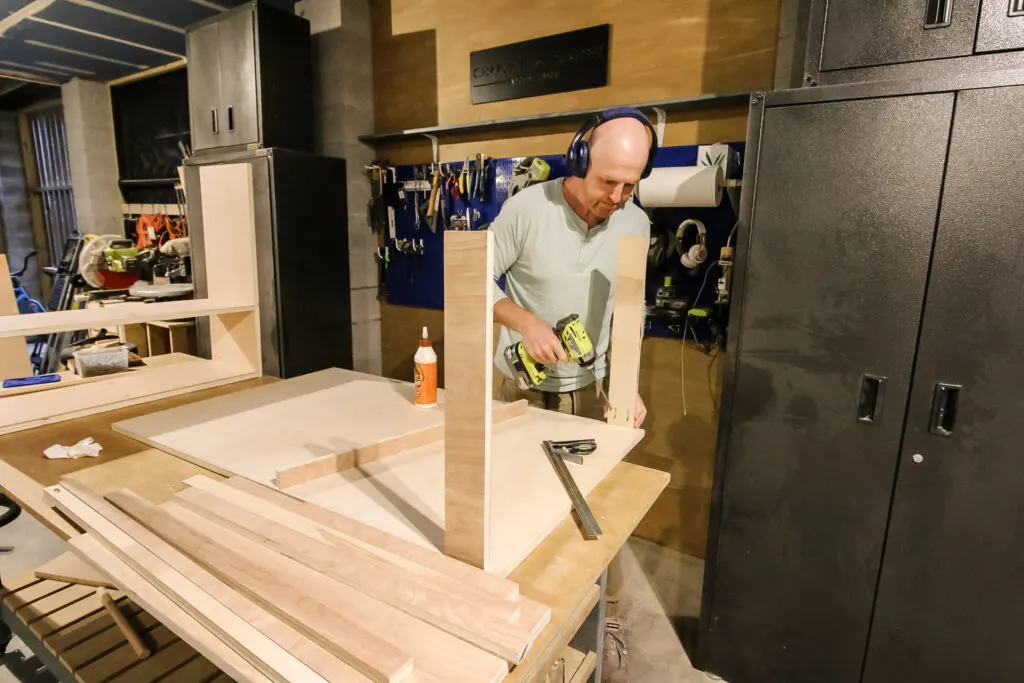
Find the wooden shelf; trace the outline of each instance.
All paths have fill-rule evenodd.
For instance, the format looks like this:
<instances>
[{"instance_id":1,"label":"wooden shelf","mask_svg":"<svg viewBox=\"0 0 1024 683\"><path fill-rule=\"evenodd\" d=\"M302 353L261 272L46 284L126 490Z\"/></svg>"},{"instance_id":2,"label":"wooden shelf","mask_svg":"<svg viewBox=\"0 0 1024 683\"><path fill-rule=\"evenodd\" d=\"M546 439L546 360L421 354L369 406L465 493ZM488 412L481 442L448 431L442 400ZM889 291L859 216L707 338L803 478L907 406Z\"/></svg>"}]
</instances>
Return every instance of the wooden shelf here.
<instances>
[{"instance_id":1,"label":"wooden shelf","mask_svg":"<svg viewBox=\"0 0 1024 683\"><path fill-rule=\"evenodd\" d=\"M253 310L253 305L239 305L200 299L179 301L151 303L132 302L82 310L64 311L17 315L0 316L0 338L25 336L83 329L112 328L120 325L170 319L200 317Z\"/></svg>"},{"instance_id":2,"label":"wooden shelf","mask_svg":"<svg viewBox=\"0 0 1024 683\"><path fill-rule=\"evenodd\" d=\"M394 141L424 135L431 135L439 137L446 135L474 133L482 131L521 128L534 125L572 121L579 122L586 117L605 110L611 107L600 107L553 113L450 125L418 128L359 136L359 140L365 143L372 143ZM731 93L698 95L693 97L659 101L630 105L642 110L649 110L659 108L667 112L696 111L717 108L748 106L750 95L748 91Z\"/></svg>"},{"instance_id":3,"label":"wooden shelf","mask_svg":"<svg viewBox=\"0 0 1024 683\"><path fill-rule=\"evenodd\" d=\"M59 391L46 391L18 396L18 403L8 403L0 416L0 434L73 418L102 410L111 410L136 403L141 399L152 400L198 390L226 383L257 377L260 373L227 361L201 359L193 357L186 360L177 357L171 362L107 376L96 382L85 380L64 385Z\"/></svg>"}]
</instances>

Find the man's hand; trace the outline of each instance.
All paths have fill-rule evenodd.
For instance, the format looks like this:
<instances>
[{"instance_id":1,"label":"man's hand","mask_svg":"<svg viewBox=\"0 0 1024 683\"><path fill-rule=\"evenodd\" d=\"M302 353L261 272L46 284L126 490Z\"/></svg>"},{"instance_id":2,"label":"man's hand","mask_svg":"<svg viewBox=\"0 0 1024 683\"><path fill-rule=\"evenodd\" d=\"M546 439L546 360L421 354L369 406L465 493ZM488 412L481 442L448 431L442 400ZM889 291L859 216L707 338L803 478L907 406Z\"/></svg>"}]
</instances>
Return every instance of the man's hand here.
<instances>
[{"instance_id":1,"label":"man's hand","mask_svg":"<svg viewBox=\"0 0 1024 683\"><path fill-rule=\"evenodd\" d=\"M643 400L638 393L636 397L634 416L634 428L638 429L642 426L647 414L647 410Z\"/></svg>"},{"instance_id":2,"label":"man's hand","mask_svg":"<svg viewBox=\"0 0 1024 683\"><path fill-rule=\"evenodd\" d=\"M499 323L517 332L522 336L526 350L533 359L541 363L550 364L567 361L567 354L554 332L551 324L534 314L521 308L509 299L502 299L494 304L494 320Z\"/></svg>"},{"instance_id":3,"label":"man's hand","mask_svg":"<svg viewBox=\"0 0 1024 683\"><path fill-rule=\"evenodd\" d=\"M533 319L528 321L519 331L523 338L523 342L529 355L540 363L551 364L558 362L567 362L568 358L565 350L555 334L551 325L537 316L533 315Z\"/></svg>"}]
</instances>

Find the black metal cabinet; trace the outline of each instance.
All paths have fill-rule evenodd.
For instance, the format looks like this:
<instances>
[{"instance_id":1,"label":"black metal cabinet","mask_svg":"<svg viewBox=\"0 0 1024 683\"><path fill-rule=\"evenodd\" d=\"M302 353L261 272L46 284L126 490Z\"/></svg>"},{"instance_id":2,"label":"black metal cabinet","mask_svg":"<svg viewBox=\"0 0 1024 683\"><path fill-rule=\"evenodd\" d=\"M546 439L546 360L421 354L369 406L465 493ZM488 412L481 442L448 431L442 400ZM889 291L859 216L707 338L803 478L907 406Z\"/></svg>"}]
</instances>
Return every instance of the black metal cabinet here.
<instances>
[{"instance_id":1,"label":"black metal cabinet","mask_svg":"<svg viewBox=\"0 0 1024 683\"><path fill-rule=\"evenodd\" d=\"M988 52L1004 50L1017 50L1024 49L1024 0L982 0L976 47L977 52Z\"/></svg>"},{"instance_id":2,"label":"black metal cabinet","mask_svg":"<svg viewBox=\"0 0 1024 683\"><path fill-rule=\"evenodd\" d=\"M1024 201L1024 137L1007 135L1007 125L1024 106L1024 72L1000 72L964 81L862 84L757 95L751 118L705 580L699 663L733 683L878 683L1024 680L1024 654L1015 637L1024 621L1024 598L1016 587L1024 563L1024 475L1022 471L1024 368L1019 355L1024 332Z\"/></svg>"},{"instance_id":3,"label":"black metal cabinet","mask_svg":"<svg viewBox=\"0 0 1024 683\"><path fill-rule=\"evenodd\" d=\"M1024 135L1007 135L1004 124L1024 109L1024 86L968 91L958 94L945 188L903 446L864 679L865 683L995 681L1024 681L1024 651L1018 639L1024 619L1024 599L1018 586L1024 565L1024 419L1024 364L1021 353L1024 336L1024 192Z\"/></svg>"},{"instance_id":4,"label":"black metal cabinet","mask_svg":"<svg viewBox=\"0 0 1024 683\"><path fill-rule=\"evenodd\" d=\"M934 95L772 108L765 112L757 165L757 200L751 225L740 338L728 446L728 477L724 491L715 596L707 645L710 668L730 681L766 683L855 683L863 654L890 496L940 190L953 95ZM862 390L876 393L857 421ZM911 147L915 154L893 153Z\"/></svg>"},{"instance_id":5,"label":"black metal cabinet","mask_svg":"<svg viewBox=\"0 0 1024 683\"><path fill-rule=\"evenodd\" d=\"M905 79L933 79L991 71L1024 68L1024 0L809 0L804 85L823 85Z\"/></svg>"},{"instance_id":6,"label":"black metal cabinet","mask_svg":"<svg viewBox=\"0 0 1024 683\"><path fill-rule=\"evenodd\" d=\"M303 151L312 151L312 99L311 46L308 20L253 1L189 27L187 38L190 112L193 146L196 153L277 146Z\"/></svg>"},{"instance_id":7,"label":"black metal cabinet","mask_svg":"<svg viewBox=\"0 0 1024 683\"><path fill-rule=\"evenodd\" d=\"M972 54L977 24L979 0L829 0L827 4L820 69L829 70L909 62L966 55Z\"/></svg>"}]
</instances>

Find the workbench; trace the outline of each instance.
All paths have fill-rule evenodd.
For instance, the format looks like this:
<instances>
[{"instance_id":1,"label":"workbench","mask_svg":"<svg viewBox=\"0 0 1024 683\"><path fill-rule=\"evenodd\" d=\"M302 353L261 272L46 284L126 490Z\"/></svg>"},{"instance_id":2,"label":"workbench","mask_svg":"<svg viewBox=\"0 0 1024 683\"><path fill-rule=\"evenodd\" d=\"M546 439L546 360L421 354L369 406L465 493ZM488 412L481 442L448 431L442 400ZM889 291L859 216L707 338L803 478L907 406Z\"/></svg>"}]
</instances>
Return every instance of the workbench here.
<instances>
[{"instance_id":1,"label":"workbench","mask_svg":"<svg viewBox=\"0 0 1024 683\"><path fill-rule=\"evenodd\" d=\"M605 570L669 481L669 474L622 462L586 497L604 533L596 540L584 540L573 516L564 519L508 577L520 584L521 593L550 607L553 617L523 661L505 679L510 682L543 681L555 660L566 658L566 681L600 680L604 614L603 590ZM65 541L81 532L47 503L42 489L68 478L101 493L125 487L156 503L165 502L183 488L182 480L199 473L220 479L219 475L110 430L111 423L276 381L269 377L235 383L0 436L0 489ZM162 625L146 622L156 642L152 658L133 661L125 643L112 638L112 624L95 599L77 587L25 577L1 577L11 592L3 598L2 617L61 681L132 680L218 681L229 679ZM48 460L41 457L44 449L54 444L72 444L90 435L104 447L98 459ZM139 613L139 620L153 619L121 597L126 611Z\"/></svg>"}]
</instances>

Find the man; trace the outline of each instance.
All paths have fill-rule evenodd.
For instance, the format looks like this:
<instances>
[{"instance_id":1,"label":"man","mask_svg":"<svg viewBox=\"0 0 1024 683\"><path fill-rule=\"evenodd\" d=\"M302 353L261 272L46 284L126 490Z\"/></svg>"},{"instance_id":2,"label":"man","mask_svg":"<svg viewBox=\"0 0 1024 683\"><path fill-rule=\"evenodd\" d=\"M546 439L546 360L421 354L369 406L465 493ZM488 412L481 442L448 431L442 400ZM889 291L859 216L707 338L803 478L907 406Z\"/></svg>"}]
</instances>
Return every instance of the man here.
<instances>
[{"instance_id":1,"label":"man","mask_svg":"<svg viewBox=\"0 0 1024 683\"><path fill-rule=\"evenodd\" d=\"M494 235L495 277L506 276L505 292L495 284L494 319L503 326L495 362L504 375L495 393L500 400L511 401L523 398L540 407L595 419L604 418L609 348L618 240L622 236L650 236L650 223L645 213L630 201L638 181L650 172L656 147L655 133L649 121L635 108L606 111L583 125L566 154L571 176L529 187L507 201L490 228ZM620 561L617 556L609 566L607 589L606 665L612 676L626 674L625 645L617 612L618 595L622 581ZM554 323L569 314L579 314L595 347L597 359L589 370L567 362L565 351L552 329ZM534 390L523 391L517 386L503 351L520 338L531 356L546 366L547 379ZM639 394L636 398L634 426L640 428L647 413Z\"/></svg>"},{"instance_id":2,"label":"man","mask_svg":"<svg viewBox=\"0 0 1024 683\"><path fill-rule=\"evenodd\" d=\"M622 236L650 236L650 223L645 213L631 202L632 191L649 170L656 147L653 128L640 111L626 108L604 112L582 126L567 154L570 169L578 174L533 186L508 199L490 228L495 236L495 277L506 276L506 292L495 286L494 319L503 326L495 363L504 375L496 391L498 398L509 401L525 398L541 407L601 420L606 410L603 386L606 382L618 240ZM595 347L597 359L589 370L567 362L565 351L552 329L554 322L572 313L579 314ZM520 391L502 353L520 338L531 356L546 366L547 379L533 391ZM636 396L635 426L640 427L647 413L641 398Z\"/></svg>"}]
</instances>

